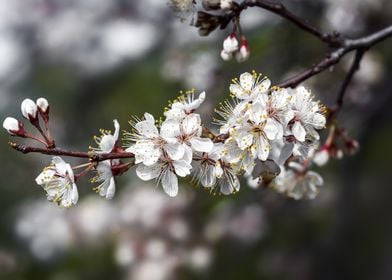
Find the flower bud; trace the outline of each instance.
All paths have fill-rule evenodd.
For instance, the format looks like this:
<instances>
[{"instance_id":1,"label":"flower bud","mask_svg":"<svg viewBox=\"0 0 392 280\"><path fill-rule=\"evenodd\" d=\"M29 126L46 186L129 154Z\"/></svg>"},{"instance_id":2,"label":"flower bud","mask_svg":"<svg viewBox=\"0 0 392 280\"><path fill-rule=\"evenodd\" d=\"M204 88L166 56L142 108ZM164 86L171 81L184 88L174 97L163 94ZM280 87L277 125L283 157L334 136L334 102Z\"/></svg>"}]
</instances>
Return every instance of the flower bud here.
<instances>
[{"instance_id":1,"label":"flower bud","mask_svg":"<svg viewBox=\"0 0 392 280\"><path fill-rule=\"evenodd\" d=\"M236 33L234 32L231 34L224 40L223 45L223 50L228 53L232 53L238 50L238 41L236 37Z\"/></svg>"},{"instance_id":2,"label":"flower bud","mask_svg":"<svg viewBox=\"0 0 392 280\"><path fill-rule=\"evenodd\" d=\"M21 111L23 116L30 121L38 119L37 118L38 109L36 104L33 100L29 99L24 99L21 105Z\"/></svg>"},{"instance_id":3,"label":"flower bud","mask_svg":"<svg viewBox=\"0 0 392 280\"><path fill-rule=\"evenodd\" d=\"M233 53L229 53L227 52L223 49L220 54L221 58L225 61L227 61L231 60L233 55L231 54Z\"/></svg>"},{"instance_id":4,"label":"flower bud","mask_svg":"<svg viewBox=\"0 0 392 280\"><path fill-rule=\"evenodd\" d=\"M323 166L328 162L329 158L329 153L328 146L325 145L321 147L319 151L316 152L313 158L313 162L317 165L321 167L322 166Z\"/></svg>"},{"instance_id":5,"label":"flower bud","mask_svg":"<svg viewBox=\"0 0 392 280\"><path fill-rule=\"evenodd\" d=\"M350 139L346 141L345 140L344 147L344 152L349 155L353 155L357 153L359 149L359 142L354 139Z\"/></svg>"},{"instance_id":6,"label":"flower bud","mask_svg":"<svg viewBox=\"0 0 392 280\"><path fill-rule=\"evenodd\" d=\"M238 62L242 62L246 61L249 58L250 54L250 53L247 42L244 36L243 35L241 42L239 51L236 54L236 58Z\"/></svg>"},{"instance_id":7,"label":"flower bud","mask_svg":"<svg viewBox=\"0 0 392 280\"><path fill-rule=\"evenodd\" d=\"M233 0L221 0L220 2L220 6L222 10L231 10L233 6Z\"/></svg>"},{"instance_id":8,"label":"flower bud","mask_svg":"<svg viewBox=\"0 0 392 280\"><path fill-rule=\"evenodd\" d=\"M38 100L37 98L36 104L38 108L42 113L47 114L49 110L49 104L46 98L39 98Z\"/></svg>"},{"instance_id":9,"label":"flower bud","mask_svg":"<svg viewBox=\"0 0 392 280\"><path fill-rule=\"evenodd\" d=\"M6 129L9 134L14 136L18 135L20 136L24 134L23 124L16 119L11 117L7 117L4 121L3 124L3 128Z\"/></svg>"},{"instance_id":10,"label":"flower bud","mask_svg":"<svg viewBox=\"0 0 392 280\"><path fill-rule=\"evenodd\" d=\"M222 1L218 0L203 0L202 3L203 8L206 10L215 10L220 9L220 2Z\"/></svg>"}]
</instances>

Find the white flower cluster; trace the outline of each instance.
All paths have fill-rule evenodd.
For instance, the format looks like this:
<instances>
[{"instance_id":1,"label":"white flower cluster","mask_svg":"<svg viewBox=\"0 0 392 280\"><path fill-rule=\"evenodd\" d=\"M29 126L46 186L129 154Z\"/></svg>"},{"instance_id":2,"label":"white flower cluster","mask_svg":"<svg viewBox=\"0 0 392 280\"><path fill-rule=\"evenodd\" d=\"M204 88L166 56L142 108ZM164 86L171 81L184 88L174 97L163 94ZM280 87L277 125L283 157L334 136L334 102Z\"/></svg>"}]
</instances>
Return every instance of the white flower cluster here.
<instances>
[{"instance_id":1,"label":"white flower cluster","mask_svg":"<svg viewBox=\"0 0 392 280\"><path fill-rule=\"evenodd\" d=\"M140 179L148 181L155 178L162 183L163 188L168 195L175 196L178 192L178 181L177 176L184 177L192 173L194 180L214 192L218 191L223 194L230 194L239 190L240 186L238 176L243 175L260 177L252 173L257 162L264 162L268 160L280 166L281 174L285 174L285 168L298 174L305 178L302 174L307 174L307 162L314 152L318 145L319 135L317 130L324 128L326 121L324 114L324 107L314 100L310 92L303 87L293 90L271 87L271 81L255 73L244 73L230 85L230 91L233 96L234 102L226 102L218 112L224 119L216 122L220 125L220 135L226 136L215 144L211 139L202 137L202 129L200 115L195 112L205 98L205 92L201 93L199 97L195 99L193 93L174 102L164 114L166 118L161 124L157 125L153 116L146 113L143 119L133 124L134 132L127 135L132 143L127 151L135 154L136 173ZM303 188L303 194L291 195L291 191L285 191L295 198L314 196L305 194L307 188ZM305 168L301 171L290 167L296 162ZM272 186L277 185L277 179ZM256 182L261 183L258 177ZM320 185L318 180L316 185Z\"/></svg>"},{"instance_id":2,"label":"white flower cluster","mask_svg":"<svg viewBox=\"0 0 392 280\"><path fill-rule=\"evenodd\" d=\"M215 147L211 139L201 137L202 132L201 119L199 114L195 113L195 111L205 99L205 94L203 91L198 98L194 98L193 93L181 98L172 104L170 109L165 112L166 118L158 128L152 115L145 113L144 119L133 124L134 132L128 134L128 140L134 142L126 151L134 153L135 157L135 164L139 164L136 170L138 177L145 181L150 180L155 178L162 183L163 188L169 196L176 196L178 192L178 181L177 176L184 177L191 174L193 153L208 153Z\"/></svg>"},{"instance_id":3,"label":"white flower cluster","mask_svg":"<svg viewBox=\"0 0 392 280\"><path fill-rule=\"evenodd\" d=\"M243 73L239 80L235 79L230 86L230 91L233 96L234 102L226 102L218 112L223 119L217 122L221 125L220 133L229 135L224 144L224 158L235 171L234 174L244 174L251 176L257 161L271 161L279 165L283 175L286 168L294 170L296 174L306 173L307 169L300 171L291 167L287 160L298 161L305 165L314 152L318 145L319 135L317 130L324 128L326 121L324 114L324 107L314 100L310 92L301 86L294 90L272 87L270 80L255 73ZM287 190L290 197L299 198L306 195L291 195L291 191ZM278 185L275 181L271 186Z\"/></svg>"}]
</instances>

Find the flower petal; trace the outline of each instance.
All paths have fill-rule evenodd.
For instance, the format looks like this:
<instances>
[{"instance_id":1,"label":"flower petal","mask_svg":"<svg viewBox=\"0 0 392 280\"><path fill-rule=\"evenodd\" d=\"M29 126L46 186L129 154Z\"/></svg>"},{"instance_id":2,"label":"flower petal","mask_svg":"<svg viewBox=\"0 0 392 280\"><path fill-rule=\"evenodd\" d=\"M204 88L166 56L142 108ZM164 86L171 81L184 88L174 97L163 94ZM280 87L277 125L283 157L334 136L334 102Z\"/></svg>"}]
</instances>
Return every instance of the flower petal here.
<instances>
[{"instance_id":1,"label":"flower petal","mask_svg":"<svg viewBox=\"0 0 392 280\"><path fill-rule=\"evenodd\" d=\"M246 91L250 92L254 84L254 76L250 73L246 72L240 75L240 84L242 88Z\"/></svg>"},{"instance_id":2,"label":"flower petal","mask_svg":"<svg viewBox=\"0 0 392 280\"><path fill-rule=\"evenodd\" d=\"M192 138L191 138L190 142L193 149L199 152L207 152L207 153L211 151L214 145L211 139L207 138L194 137Z\"/></svg>"},{"instance_id":3,"label":"flower petal","mask_svg":"<svg viewBox=\"0 0 392 280\"><path fill-rule=\"evenodd\" d=\"M177 176L172 172L168 171L162 176L162 180L161 182L164 190L170 197L174 197L177 195L178 191L178 181Z\"/></svg>"},{"instance_id":4,"label":"flower petal","mask_svg":"<svg viewBox=\"0 0 392 280\"><path fill-rule=\"evenodd\" d=\"M166 119L162 124L160 130L160 135L164 138L174 138L179 135L180 135L180 122L176 119Z\"/></svg>"},{"instance_id":5,"label":"flower petal","mask_svg":"<svg viewBox=\"0 0 392 280\"><path fill-rule=\"evenodd\" d=\"M191 171L192 166L184 160L179 160L177 161L173 161L173 164L176 174L181 177L184 177L190 174L190 169Z\"/></svg>"},{"instance_id":6,"label":"flower petal","mask_svg":"<svg viewBox=\"0 0 392 280\"><path fill-rule=\"evenodd\" d=\"M155 178L159 176L161 170L159 164L155 164L151 166L147 166L143 164L140 164L136 169L136 173L139 178L144 181L147 181Z\"/></svg>"},{"instance_id":7,"label":"flower petal","mask_svg":"<svg viewBox=\"0 0 392 280\"><path fill-rule=\"evenodd\" d=\"M197 135L198 137L201 133L201 122L200 115L198 114L193 114L189 115L183 120L182 125L183 129L185 134L192 134L197 133ZM200 130L200 134L199 132Z\"/></svg>"},{"instance_id":8,"label":"flower petal","mask_svg":"<svg viewBox=\"0 0 392 280\"><path fill-rule=\"evenodd\" d=\"M305 141L306 132L304 128L300 122L298 121L296 121L293 126L292 129L293 134L297 140L301 142Z\"/></svg>"}]
</instances>

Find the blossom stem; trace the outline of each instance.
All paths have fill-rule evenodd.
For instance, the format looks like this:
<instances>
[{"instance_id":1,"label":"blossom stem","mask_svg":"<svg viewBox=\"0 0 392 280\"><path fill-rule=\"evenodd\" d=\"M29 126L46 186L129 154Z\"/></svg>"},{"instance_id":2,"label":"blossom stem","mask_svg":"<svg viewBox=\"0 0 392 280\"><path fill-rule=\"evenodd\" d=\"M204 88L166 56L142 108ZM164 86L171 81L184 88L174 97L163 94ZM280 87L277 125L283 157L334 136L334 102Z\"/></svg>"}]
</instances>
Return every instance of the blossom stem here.
<instances>
[{"instance_id":1,"label":"blossom stem","mask_svg":"<svg viewBox=\"0 0 392 280\"><path fill-rule=\"evenodd\" d=\"M37 141L41 143L46 146L48 145L47 142L31 134L26 132L24 135L24 137L32 139Z\"/></svg>"},{"instance_id":2,"label":"blossom stem","mask_svg":"<svg viewBox=\"0 0 392 280\"><path fill-rule=\"evenodd\" d=\"M90 164L86 167L88 168L86 168L79 173L75 175L75 181L84 175L88 172L93 168L95 164L93 163L88 163Z\"/></svg>"}]
</instances>

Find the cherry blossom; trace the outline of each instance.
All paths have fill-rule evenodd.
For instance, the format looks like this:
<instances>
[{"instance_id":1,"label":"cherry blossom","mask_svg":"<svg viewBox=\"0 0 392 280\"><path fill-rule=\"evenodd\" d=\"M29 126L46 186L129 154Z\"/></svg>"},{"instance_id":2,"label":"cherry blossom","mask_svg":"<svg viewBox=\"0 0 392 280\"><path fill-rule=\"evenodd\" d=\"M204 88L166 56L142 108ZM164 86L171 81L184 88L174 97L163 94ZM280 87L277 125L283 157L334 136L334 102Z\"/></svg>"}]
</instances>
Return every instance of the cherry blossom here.
<instances>
[{"instance_id":1,"label":"cherry blossom","mask_svg":"<svg viewBox=\"0 0 392 280\"><path fill-rule=\"evenodd\" d=\"M78 199L78 191L75 182L74 174L72 169L70 165L64 161L61 157L55 157L52 158L52 163L42 171L36 179L36 183L41 186L46 191L48 200L55 202L60 206L68 208L77 203Z\"/></svg>"}]
</instances>

